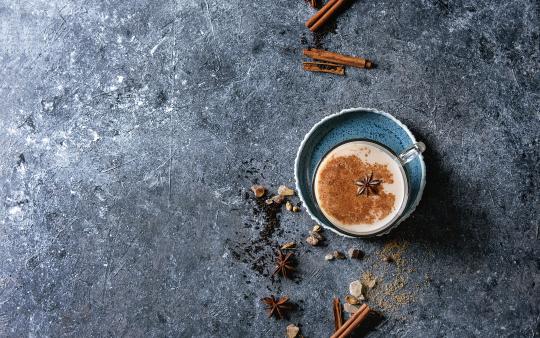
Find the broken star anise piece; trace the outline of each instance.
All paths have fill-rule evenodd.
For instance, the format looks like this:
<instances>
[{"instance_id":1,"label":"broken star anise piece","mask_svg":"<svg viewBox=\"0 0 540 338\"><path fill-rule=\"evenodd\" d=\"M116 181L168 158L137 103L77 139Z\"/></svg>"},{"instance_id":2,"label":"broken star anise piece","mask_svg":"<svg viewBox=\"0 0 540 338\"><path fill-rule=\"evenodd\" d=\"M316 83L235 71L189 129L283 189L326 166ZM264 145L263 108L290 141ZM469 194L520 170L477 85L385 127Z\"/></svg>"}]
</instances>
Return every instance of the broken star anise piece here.
<instances>
[{"instance_id":1,"label":"broken star anise piece","mask_svg":"<svg viewBox=\"0 0 540 338\"><path fill-rule=\"evenodd\" d=\"M378 190L377 190L379 185L383 182L381 179L376 179L378 180L373 179L373 171L369 176L367 175L363 178L362 179L355 182L355 183L358 187L357 191L357 195L361 195L364 194L368 197L370 193L374 194L377 194Z\"/></svg>"},{"instance_id":2,"label":"broken star anise piece","mask_svg":"<svg viewBox=\"0 0 540 338\"><path fill-rule=\"evenodd\" d=\"M293 309L293 305L288 301L289 299L286 295L278 299L273 295L263 298L261 301L267 305L266 309L269 317L274 316L279 319L283 319L285 314L289 311Z\"/></svg>"},{"instance_id":3,"label":"broken star anise piece","mask_svg":"<svg viewBox=\"0 0 540 338\"><path fill-rule=\"evenodd\" d=\"M272 274L273 275L277 273L281 274L284 278L289 278L291 273L295 270L293 264L294 266L293 261L294 257L292 252L288 253L284 255L281 250L278 250L278 254L276 258L276 267Z\"/></svg>"}]
</instances>

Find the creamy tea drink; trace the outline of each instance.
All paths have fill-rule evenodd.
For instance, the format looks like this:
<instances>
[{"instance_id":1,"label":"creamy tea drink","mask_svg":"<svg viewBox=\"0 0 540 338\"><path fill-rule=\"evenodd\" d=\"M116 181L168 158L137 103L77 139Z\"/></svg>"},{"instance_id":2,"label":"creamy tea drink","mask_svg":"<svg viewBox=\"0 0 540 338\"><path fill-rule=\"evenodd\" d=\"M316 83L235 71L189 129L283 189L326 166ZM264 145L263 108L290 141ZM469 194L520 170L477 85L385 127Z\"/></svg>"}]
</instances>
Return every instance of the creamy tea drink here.
<instances>
[{"instance_id":1,"label":"creamy tea drink","mask_svg":"<svg viewBox=\"0 0 540 338\"><path fill-rule=\"evenodd\" d=\"M351 141L337 147L328 153L321 162L315 175L314 188L315 195L319 208L329 221L339 228L350 233L363 234L374 232L393 222L401 213L405 207L408 187L404 171L397 158L382 146L368 141Z\"/></svg>"}]
</instances>

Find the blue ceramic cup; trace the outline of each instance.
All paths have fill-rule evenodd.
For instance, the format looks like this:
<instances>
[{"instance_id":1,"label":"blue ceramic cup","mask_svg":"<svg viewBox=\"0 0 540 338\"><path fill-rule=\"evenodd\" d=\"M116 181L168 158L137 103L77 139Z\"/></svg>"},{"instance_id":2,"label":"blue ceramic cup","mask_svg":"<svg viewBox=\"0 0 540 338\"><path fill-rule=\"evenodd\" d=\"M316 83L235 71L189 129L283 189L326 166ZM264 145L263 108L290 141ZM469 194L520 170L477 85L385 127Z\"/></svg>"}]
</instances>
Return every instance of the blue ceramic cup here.
<instances>
[{"instance_id":1,"label":"blue ceramic cup","mask_svg":"<svg viewBox=\"0 0 540 338\"><path fill-rule=\"evenodd\" d=\"M324 227L341 235L352 237L364 237L379 236L388 233L412 213L420 201L425 183L426 170L422 155L426 147L422 142L418 142L408 128L390 114L366 108L355 108L345 110L327 117L315 125L306 135L299 148L295 163L295 176L298 193L307 211L313 219ZM359 140L369 142L383 150L398 163L403 170L406 183L406 195L404 204L395 218L379 228L368 231L358 231L352 232L336 226L327 219L319 208L314 192L313 186L318 165L327 154L336 147L345 143Z\"/></svg>"}]
</instances>

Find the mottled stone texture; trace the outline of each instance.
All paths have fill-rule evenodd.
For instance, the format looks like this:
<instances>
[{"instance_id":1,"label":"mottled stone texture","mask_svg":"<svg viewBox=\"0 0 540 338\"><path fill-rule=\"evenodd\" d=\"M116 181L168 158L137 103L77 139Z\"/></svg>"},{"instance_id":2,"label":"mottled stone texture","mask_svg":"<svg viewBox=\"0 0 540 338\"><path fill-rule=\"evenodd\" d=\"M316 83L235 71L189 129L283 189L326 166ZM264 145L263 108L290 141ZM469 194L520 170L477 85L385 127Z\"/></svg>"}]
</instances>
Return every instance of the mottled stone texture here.
<instances>
[{"instance_id":1,"label":"mottled stone texture","mask_svg":"<svg viewBox=\"0 0 540 338\"><path fill-rule=\"evenodd\" d=\"M300 250L298 282L272 282L235 258L232 251L242 239L257 238L262 215L254 215L252 202L242 196L254 180L270 185L293 184L294 153L304 134L321 118L345 108L367 106L390 112L407 124L427 146L428 182L424 198L415 214L390 237L410 241L407 257L415 270L408 281L411 287L428 275L431 281L419 291L415 301L392 314L371 335L377 337L459 337L482 336L539 337L540 290L539 258L540 102L539 2L532 0L505 1L429 0L415 1L357 0L338 18L335 29L319 38L325 48L372 58L380 67L371 71L348 68L346 77L306 73L301 68L301 48L315 42L303 23L314 11L302 0L247 1L188 0L138 1L100 0L0 0L0 305L0 336L245 337L281 337L288 322L302 323L305 337L327 337L332 330L331 297L345 295L349 285L365 268L363 261L326 262L323 255L334 248L345 251L354 243L372 256L389 238L365 241L344 239L328 233L328 248ZM300 307L288 321L267 320L259 299L273 292L289 295ZM302 240L313 223L306 214L284 214L278 240Z\"/></svg>"}]
</instances>

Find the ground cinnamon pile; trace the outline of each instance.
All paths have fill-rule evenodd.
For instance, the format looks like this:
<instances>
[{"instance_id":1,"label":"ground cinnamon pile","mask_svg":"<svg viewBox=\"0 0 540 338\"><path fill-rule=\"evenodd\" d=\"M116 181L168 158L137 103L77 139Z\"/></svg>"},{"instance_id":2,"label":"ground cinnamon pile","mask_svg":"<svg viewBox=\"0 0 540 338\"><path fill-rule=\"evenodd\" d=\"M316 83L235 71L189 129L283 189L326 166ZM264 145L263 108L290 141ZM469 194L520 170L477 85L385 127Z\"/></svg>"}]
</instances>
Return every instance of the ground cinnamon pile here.
<instances>
[{"instance_id":1,"label":"ground cinnamon pile","mask_svg":"<svg viewBox=\"0 0 540 338\"><path fill-rule=\"evenodd\" d=\"M369 269L362 274L361 278L362 284L375 286L366 290L366 297L371 304L375 304L379 309L388 314L397 313L400 308L415 301L420 285L411 285L410 278L410 274L414 272L405 256L409 243L405 241L391 240L384 245L374 256L370 257L369 265Z\"/></svg>"},{"instance_id":2,"label":"ground cinnamon pile","mask_svg":"<svg viewBox=\"0 0 540 338\"><path fill-rule=\"evenodd\" d=\"M369 176L372 172L376 179L380 179L387 183L393 183L393 176L386 165L376 164L371 164L363 161L356 156L352 155L344 157L337 157L330 159L320 172L317 188L319 198L318 202L321 208L330 215L343 224L355 225L356 224L371 224L378 220L385 218L392 212L396 198L394 194L385 192L383 187L377 190L377 194L366 196L362 195L358 196L356 182L359 178Z\"/></svg>"}]
</instances>

